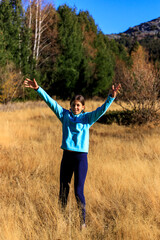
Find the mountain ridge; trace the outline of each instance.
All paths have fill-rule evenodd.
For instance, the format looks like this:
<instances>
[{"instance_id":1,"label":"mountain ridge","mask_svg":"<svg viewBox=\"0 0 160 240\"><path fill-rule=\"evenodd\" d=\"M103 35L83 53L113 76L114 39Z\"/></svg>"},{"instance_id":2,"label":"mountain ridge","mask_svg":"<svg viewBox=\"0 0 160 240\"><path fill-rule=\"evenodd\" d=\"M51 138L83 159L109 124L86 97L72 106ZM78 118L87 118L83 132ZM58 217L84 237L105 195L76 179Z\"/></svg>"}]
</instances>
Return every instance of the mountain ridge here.
<instances>
[{"instance_id":1,"label":"mountain ridge","mask_svg":"<svg viewBox=\"0 0 160 240\"><path fill-rule=\"evenodd\" d=\"M153 37L155 38L160 37L160 17L153 19L149 21L142 23L133 27L131 27L125 31L121 33L117 34L107 34L108 37L112 39L119 39L119 38L127 36L135 38L138 40L144 39L145 38L149 36L149 37Z\"/></svg>"}]
</instances>

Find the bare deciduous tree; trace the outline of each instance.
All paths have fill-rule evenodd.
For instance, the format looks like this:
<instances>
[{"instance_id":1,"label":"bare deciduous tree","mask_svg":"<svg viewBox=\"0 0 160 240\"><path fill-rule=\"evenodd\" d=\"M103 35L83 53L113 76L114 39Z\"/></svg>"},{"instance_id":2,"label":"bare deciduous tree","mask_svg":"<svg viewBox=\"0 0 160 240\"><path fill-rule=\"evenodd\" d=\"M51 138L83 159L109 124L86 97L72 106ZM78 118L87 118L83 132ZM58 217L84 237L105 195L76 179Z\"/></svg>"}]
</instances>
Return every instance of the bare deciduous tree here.
<instances>
[{"instance_id":1,"label":"bare deciduous tree","mask_svg":"<svg viewBox=\"0 0 160 240\"><path fill-rule=\"evenodd\" d=\"M42 0L32 0L34 1L29 0L28 5L27 18L28 26L31 30L32 34L32 52L33 58L36 62L36 66L38 66L45 62L47 60L48 56L54 55L56 53L55 40L57 37L57 20L56 11L53 6L52 4L47 4ZM50 48L52 47L53 48L53 44L54 46L55 53L52 52L54 51ZM45 58L44 60L43 56L44 54ZM47 52L49 54L46 54L46 50Z\"/></svg>"}]
</instances>

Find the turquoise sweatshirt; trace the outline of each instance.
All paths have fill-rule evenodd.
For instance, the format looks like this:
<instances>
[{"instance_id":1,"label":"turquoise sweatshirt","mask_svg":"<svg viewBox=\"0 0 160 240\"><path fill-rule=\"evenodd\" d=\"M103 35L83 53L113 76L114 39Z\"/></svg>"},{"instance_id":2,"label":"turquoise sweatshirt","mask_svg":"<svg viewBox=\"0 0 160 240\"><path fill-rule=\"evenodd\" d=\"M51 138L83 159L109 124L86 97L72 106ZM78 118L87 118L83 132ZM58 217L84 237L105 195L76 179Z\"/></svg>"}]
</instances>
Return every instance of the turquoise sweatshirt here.
<instances>
[{"instance_id":1,"label":"turquoise sweatshirt","mask_svg":"<svg viewBox=\"0 0 160 240\"><path fill-rule=\"evenodd\" d=\"M95 110L96 111L82 113L75 115L70 111L65 109L62 107L54 100L40 87L39 87L37 91L39 95L47 104L52 110L61 122L62 124L62 130L63 134L62 139L62 144L61 148L65 150L67 150L79 152L84 152L88 153L89 147L89 128L103 115L104 115L107 110L111 104L114 100L115 99L110 96L109 96L103 105Z\"/></svg>"}]
</instances>

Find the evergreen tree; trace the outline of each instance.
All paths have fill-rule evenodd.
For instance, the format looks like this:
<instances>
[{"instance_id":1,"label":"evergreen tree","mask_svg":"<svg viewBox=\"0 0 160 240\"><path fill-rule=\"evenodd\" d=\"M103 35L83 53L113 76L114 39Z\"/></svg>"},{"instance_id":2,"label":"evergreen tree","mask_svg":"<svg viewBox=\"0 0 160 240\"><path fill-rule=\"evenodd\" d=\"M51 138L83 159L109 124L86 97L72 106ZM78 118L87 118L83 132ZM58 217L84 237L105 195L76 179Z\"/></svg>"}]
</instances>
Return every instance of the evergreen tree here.
<instances>
[{"instance_id":1,"label":"evergreen tree","mask_svg":"<svg viewBox=\"0 0 160 240\"><path fill-rule=\"evenodd\" d=\"M93 77L93 83L92 88L93 88L92 92L93 95L97 95L101 96L106 97L106 94L112 83L113 78L114 74L114 67L115 65L114 58L113 54L109 48L107 48L104 39L104 34L103 36L102 32L99 32L97 36L96 42L96 46L97 52L95 60L95 71Z\"/></svg>"},{"instance_id":2,"label":"evergreen tree","mask_svg":"<svg viewBox=\"0 0 160 240\"><path fill-rule=\"evenodd\" d=\"M95 41L97 37L97 31L98 33L97 27L95 24L94 20L88 11L80 11L78 15L78 19L81 27L82 36L83 54L83 58L82 63L79 70L80 70L80 80L78 83L82 85L82 93L87 96L92 96L93 86L93 76L95 69L95 63L94 61L96 56L97 50L95 45Z\"/></svg>"},{"instance_id":3,"label":"evergreen tree","mask_svg":"<svg viewBox=\"0 0 160 240\"><path fill-rule=\"evenodd\" d=\"M112 39L111 40L106 36L104 36L104 40L107 48L109 48L113 53L115 57L120 59L126 62L126 63L130 63L130 57L128 53L123 44L120 43Z\"/></svg>"},{"instance_id":4,"label":"evergreen tree","mask_svg":"<svg viewBox=\"0 0 160 240\"><path fill-rule=\"evenodd\" d=\"M2 0L0 3L0 31L2 32L3 36L3 49L7 52L8 60L14 61L14 62L18 68L22 68L23 70L22 66L24 67L27 63L26 59L29 53L27 52L26 51L26 43L28 40L28 30L25 28L24 23L24 13L21 0Z\"/></svg>"},{"instance_id":5,"label":"evergreen tree","mask_svg":"<svg viewBox=\"0 0 160 240\"><path fill-rule=\"evenodd\" d=\"M12 8L10 4L9 0L2 0L0 3L0 23L1 41L1 51L2 53L0 57L1 58L1 62L3 62L4 58L3 57L3 52L7 51L6 52L7 58L6 60L11 60L13 57L12 53L11 55L10 42L10 36L9 32L12 27L13 27L11 23L13 22L12 12Z\"/></svg>"},{"instance_id":6,"label":"evergreen tree","mask_svg":"<svg viewBox=\"0 0 160 240\"><path fill-rule=\"evenodd\" d=\"M3 32L0 30L0 66L2 66L2 67L6 65L9 58L10 60L11 56L11 55L9 51L6 51L6 45Z\"/></svg>"},{"instance_id":7,"label":"evergreen tree","mask_svg":"<svg viewBox=\"0 0 160 240\"><path fill-rule=\"evenodd\" d=\"M76 15L76 10L72 9L65 5L59 7L58 11L59 17L58 29L59 35L58 41L60 50L60 54L57 60L56 65L54 69L53 76L53 89L57 89L55 93L62 97L62 98L66 98L72 94L75 90L76 84L79 78L79 67L82 62L83 53L82 44L82 36L80 26L78 22L78 19Z\"/></svg>"},{"instance_id":8,"label":"evergreen tree","mask_svg":"<svg viewBox=\"0 0 160 240\"><path fill-rule=\"evenodd\" d=\"M78 15L79 17L79 21L82 28L82 31L85 35L85 31L86 32L90 33L90 35L95 34L97 34L98 30L98 29L97 25L96 25L94 20L92 16L90 15L88 11L80 11Z\"/></svg>"}]
</instances>

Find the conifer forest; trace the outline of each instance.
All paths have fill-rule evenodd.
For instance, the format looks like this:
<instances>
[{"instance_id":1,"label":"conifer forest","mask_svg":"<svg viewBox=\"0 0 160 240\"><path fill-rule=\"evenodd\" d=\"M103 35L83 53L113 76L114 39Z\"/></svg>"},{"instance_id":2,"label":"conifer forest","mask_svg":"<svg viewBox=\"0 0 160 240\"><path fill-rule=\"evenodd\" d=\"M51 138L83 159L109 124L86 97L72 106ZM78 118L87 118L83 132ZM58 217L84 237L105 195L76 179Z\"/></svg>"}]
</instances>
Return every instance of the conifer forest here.
<instances>
[{"instance_id":1,"label":"conifer forest","mask_svg":"<svg viewBox=\"0 0 160 240\"><path fill-rule=\"evenodd\" d=\"M121 83L122 88L119 100L127 103L130 106L126 110L133 110L137 113L141 112L147 116L147 121L151 113L158 111L157 100L159 97L160 82L159 59L153 52L153 44L148 45L137 41L132 39L118 41L110 38L102 32L88 11L81 11L77 12L76 7L72 8L66 5L62 5L56 10L53 4L48 4L41 0L30 0L23 2L20 0L0 0L0 103L7 103L11 101L16 101L37 100L36 92L24 89L23 82L26 77L31 79L35 78L39 85L47 91L50 96L54 96L63 100L69 99L74 94L82 94L88 99L95 96L105 98L113 83Z\"/></svg>"}]
</instances>

